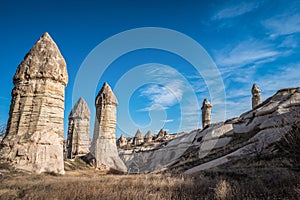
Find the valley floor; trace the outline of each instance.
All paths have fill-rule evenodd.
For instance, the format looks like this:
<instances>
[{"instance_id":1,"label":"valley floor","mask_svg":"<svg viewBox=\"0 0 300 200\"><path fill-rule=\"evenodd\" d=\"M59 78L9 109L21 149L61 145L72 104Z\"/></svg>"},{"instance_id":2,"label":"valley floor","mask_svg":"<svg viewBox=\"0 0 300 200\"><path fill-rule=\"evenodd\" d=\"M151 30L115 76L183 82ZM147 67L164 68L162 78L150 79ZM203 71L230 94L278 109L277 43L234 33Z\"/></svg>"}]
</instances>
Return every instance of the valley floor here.
<instances>
[{"instance_id":1,"label":"valley floor","mask_svg":"<svg viewBox=\"0 0 300 200\"><path fill-rule=\"evenodd\" d=\"M192 176L186 176L166 173L160 174L120 175L110 174L103 174L102 172L91 169L69 171L63 176L51 174L34 175L21 172L13 171L2 166L0 168L0 181L1 185L0 192L0 199L176 199L281 199L298 199L300 195L300 172L299 168L292 168L280 158L269 160L265 159L256 160L244 159L235 163L231 163L229 168L225 166L201 172Z\"/></svg>"}]
</instances>

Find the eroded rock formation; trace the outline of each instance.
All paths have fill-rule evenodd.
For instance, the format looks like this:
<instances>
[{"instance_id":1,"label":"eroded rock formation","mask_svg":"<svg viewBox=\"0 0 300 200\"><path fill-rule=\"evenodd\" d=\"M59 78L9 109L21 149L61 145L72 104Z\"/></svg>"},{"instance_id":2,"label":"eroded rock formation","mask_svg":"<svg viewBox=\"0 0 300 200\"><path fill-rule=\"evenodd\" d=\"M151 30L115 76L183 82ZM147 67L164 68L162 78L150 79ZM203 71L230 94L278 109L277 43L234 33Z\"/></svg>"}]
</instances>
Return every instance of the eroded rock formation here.
<instances>
[{"instance_id":1,"label":"eroded rock formation","mask_svg":"<svg viewBox=\"0 0 300 200\"><path fill-rule=\"evenodd\" d=\"M77 155L84 155L88 153L89 153L89 144L90 122L90 111L87 104L83 98L80 98L75 105L72 110L68 117L69 121L68 129L67 150L68 154L67 156L68 158L72 158Z\"/></svg>"},{"instance_id":2,"label":"eroded rock formation","mask_svg":"<svg viewBox=\"0 0 300 200\"><path fill-rule=\"evenodd\" d=\"M120 138L118 139L118 143L119 147L123 147L127 145L127 138L123 135L125 134L121 134Z\"/></svg>"},{"instance_id":3,"label":"eroded rock formation","mask_svg":"<svg viewBox=\"0 0 300 200\"><path fill-rule=\"evenodd\" d=\"M63 125L64 115L64 104L65 88L68 82L68 75L65 61L57 46L48 33L45 33L35 44L18 67L13 79L14 87L11 93L12 97L6 135L2 143L0 152L1 158L10 162L17 168L38 173L45 172L64 173L63 154L63 145L64 129Z\"/></svg>"},{"instance_id":4,"label":"eroded rock formation","mask_svg":"<svg viewBox=\"0 0 300 200\"><path fill-rule=\"evenodd\" d=\"M142 149L141 151L124 149L120 151L120 155L125 162L130 172L136 173L169 170L173 170L189 174L214 167L240 159L251 156L256 156L259 154L273 154L274 150L273 145L284 137L285 134L292 130L296 123L298 126L300 122L300 88L288 88L280 90L274 95L253 109L236 118L230 119L224 122L214 123L204 129L195 130L189 133L184 133L162 145L149 149Z\"/></svg>"},{"instance_id":5,"label":"eroded rock formation","mask_svg":"<svg viewBox=\"0 0 300 200\"><path fill-rule=\"evenodd\" d=\"M133 140L134 145L136 146L141 145L144 143L144 139L142 133L140 129L138 129L135 136Z\"/></svg>"},{"instance_id":6,"label":"eroded rock formation","mask_svg":"<svg viewBox=\"0 0 300 200\"><path fill-rule=\"evenodd\" d=\"M96 114L93 139L91 147L91 154L95 157L96 161L96 167L99 168L104 166L109 169L113 169L121 171L127 171L127 169L123 162L120 158L117 151L115 131L116 129L116 108L118 104L117 98L115 96L110 87L106 82L98 94L95 101L96 109Z\"/></svg>"},{"instance_id":7,"label":"eroded rock formation","mask_svg":"<svg viewBox=\"0 0 300 200\"><path fill-rule=\"evenodd\" d=\"M157 135L155 139L156 140L161 140L165 139L165 138L168 134L166 133L168 132L163 129L160 129L160 130Z\"/></svg>"},{"instance_id":8,"label":"eroded rock formation","mask_svg":"<svg viewBox=\"0 0 300 200\"><path fill-rule=\"evenodd\" d=\"M252 94L252 108L254 108L260 104L262 103L261 96L261 91L257 85L255 84L253 84L252 91L251 90Z\"/></svg>"},{"instance_id":9,"label":"eroded rock formation","mask_svg":"<svg viewBox=\"0 0 300 200\"><path fill-rule=\"evenodd\" d=\"M147 143L153 142L152 141L152 135L150 130L148 130L144 138L144 142Z\"/></svg>"},{"instance_id":10,"label":"eroded rock formation","mask_svg":"<svg viewBox=\"0 0 300 200\"><path fill-rule=\"evenodd\" d=\"M204 99L203 104L201 109L202 111L202 127L204 128L211 123L211 112L212 104L206 99Z\"/></svg>"}]
</instances>

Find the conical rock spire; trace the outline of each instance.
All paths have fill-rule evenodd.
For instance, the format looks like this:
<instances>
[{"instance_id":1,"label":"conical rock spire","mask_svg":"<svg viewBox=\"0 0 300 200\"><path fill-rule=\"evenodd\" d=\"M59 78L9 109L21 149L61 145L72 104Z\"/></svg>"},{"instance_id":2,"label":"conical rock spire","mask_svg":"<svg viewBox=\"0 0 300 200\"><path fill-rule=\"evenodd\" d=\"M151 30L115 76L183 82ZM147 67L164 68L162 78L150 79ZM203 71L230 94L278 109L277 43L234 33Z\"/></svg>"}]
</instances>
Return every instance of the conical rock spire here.
<instances>
[{"instance_id":1,"label":"conical rock spire","mask_svg":"<svg viewBox=\"0 0 300 200\"><path fill-rule=\"evenodd\" d=\"M97 105L106 104L113 105L117 106L118 105L118 101L111 88L107 82L106 81L103 85L96 98L96 100L95 104Z\"/></svg>"},{"instance_id":2,"label":"conical rock spire","mask_svg":"<svg viewBox=\"0 0 300 200\"><path fill-rule=\"evenodd\" d=\"M0 152L0 156L11 163L17 168L38 173L45 172L64 173L63 148L64 124L64 111L65 89L68 79L66 64L57 46L48 33L45 33L35 44L18 67L13 79L14 85L12 92L12 96L6 135L2 142Z\"/></svg>"},{"instance_id":3,"label":"conical rock spire","mask_svg":"<svg viewBox=\"0 0 300 200\"><path fill-rule=\"evenodd\" d=\"M90 110L85 100L81 97L76 103L73 108L69 115L69 119L72 118L80 118L85 119L83 118L90 119Z\"/></svg>"},{"instance_id":4,"label":"conical rock spire","mask_svg":"<svg viewBox=\"0 0 300 200\"><path fill-rule=\"evenodd\" d=\"M45 32L34 45L24 58L24 59L20 64L15 74L13 79L14 83L30 79L40 79L47 78L61 82L66 86L68 81L68 75L65 61L58 48L58 47L49 34Z\"/></svg>"}]
</instances>

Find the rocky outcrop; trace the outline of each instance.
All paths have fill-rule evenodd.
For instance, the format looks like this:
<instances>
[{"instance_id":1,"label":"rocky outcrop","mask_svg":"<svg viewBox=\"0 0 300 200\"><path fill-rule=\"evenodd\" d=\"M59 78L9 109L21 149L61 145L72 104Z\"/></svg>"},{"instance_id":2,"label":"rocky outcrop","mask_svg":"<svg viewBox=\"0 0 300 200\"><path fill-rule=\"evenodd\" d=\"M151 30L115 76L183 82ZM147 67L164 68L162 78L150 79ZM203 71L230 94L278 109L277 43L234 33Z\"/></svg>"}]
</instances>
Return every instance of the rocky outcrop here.
<instances>
[{"instance_id":1,"label":"rocky outcrop","mask_svg":"<svg viewBox=\"0 0 300 200\"><path fill-rule=\"evenodd\" d=\"M163 130L165 129L160 129L160 130L156 136L155 139L155 141L162 141L166 139L167 139L168 135L167 131Z\"/></svg>"},{"instance_id":2,"label":"rocky outcrop","mask_svg":"<svg viewBox=\"0 0 300 200\"><path fill-rule=\"evenodd\" d=\"M189 174L221 165L230 161L264 153L272 153L272 145L281 139L285 134L291 130L295 123L300 123L300 88L290 88L280 90L273 96L249 111L236 118L230 119L224 122L211 124L204 129L195 130L189 133L184 133L162 145L155 148L145 149L141 151L131 150L121 150L120 155L125 162L130 172L149 172L165 170L171 170L183 172Z\"/></svg>"},{"instance_id":3,"label":"rocky outcrop","mask_svg":"<svg viewBox=\"0 0 300 200\"><path fill-rule=\"evenodd\" d=\"M116 108L118 104L117 98L115 96L110 87L106 82L98 94L95 101L96 109L96 114L93 139L90 151L93 156L95 157L96 161L96 167L99 168L104 166L108 169L112 169L122 171L127 171L127 169L123 162L120 158L117 151L115 131L116 129Z\"/></svg>"},{"instance_id":4,"label":"rocky outcrop","mask_svg":"<svg viewBox=\"0 0 300 200\"><path fill-rule=\"evenodd\" d=\"M218 125L218 128L214 127L210 127L197 135L193 146L197 146L201 147L198 152L198 165L186 171L185 173L189 174L217 166L228 162L231 160L238 159L244 156L255 156L259 154L263 154L270 153L271 148L268 147L278 141L287 133L291 130L293 125L300 122L300 88L289 88L280 90L273 96L257 106L252 110L243 114L239 117L225 122ZM205 157L206 162L200 159Z\"/></svg>"},{"instance_id":5,"label":"rocky outcrop","mask_svg":"<svg viewBox=\"0 0 300 200\"><path fill-rule=\"evenodd\" d=\"M138 173L151 172L158 171L166 169L173 164L177 162L177 161L182 155L189 147L192 143L196 135L197 131L193 131L190 133L182 133L177 135L166 143L158 143L159 145L153 148L141 147L140 152L136 149L122 150L119 151L120 156L125 163L128 169L128 173Z\"/></svg>"},{"instance_id":6,"label":"rocky outcrop","mask_svg":"<svg viewBox=\"0 0 300 200\"><path fill-rule=\"evenodd\" d=\"M150 130L148 130L144 138L144 142L147 143L153 142L152 141L152 137L153 137Z\"/></svg>"},{"instance_id":7,"label":"rocky outcrop","mask_svg":"<svg viewBox=\"0 0 300 200\"><path fill-rule=\"evenodd\" d=\"M201 109L202 111L202 127L204 128L208 125L210 124L211 120L211 112L212 104L206 99L204 99L203 104Z\"/></svg>"},{"instance_id":8,"label":"rocky outcrop","mask_svg":"<svg viewBox=\"0 0 300 200\"><path fill-rule=\"evenodd\" d=\"M138 146L143 144L144 143L144 139L142 133L140 129L138 129L135 136L134 137L133 142L135 146Z\"/></svg>"},{"instance_id":9,"label":"rocky outcrop","mask_svg":"<svg viewBox=\"0 0 300 200\"><path fill-rule=\"evenodd\" d=\"M67 149L68 154L67 157L69 158L73 158L77 155L84 155L89 153L89 144L90 122L90 111L87 104L83 98L80 98L75 105L70 113L68 118L69 120L68 130Z\"/></svg>"},{"instance_id":10,"label":"rocky outcrop","mask_svg":"<svg viewBox=\"0 0 300 200\"><path fill-rule=\"evenodd\" d=\"M64 129L63 125L64 115L64 106L65 88L68 81L68 77L66 63L57 46L48 33L45 33L35 44L18 67L13 79L14 87L12 91L12 97L6 135L1 145L1 158L10 162L17 168L38 173L45 172L64 173L63 154L63 145Z\"/></svg>"},{"instance_id":11,"label":"rocky outcrop","mask_svg":"<svg viewBox=\"0 0 300 200\"><path fill-rule=\"evenodd\" d=\"M127 138L123 135L125 134L121 134L121 135L117 142L119 148L120 147L121 148L127 145Z\"/></svg>"},{"instance_id":12,"label":"rocky outcrop","mask_svg":"<svg viewBox=\"0 0 300 200\"><path fill-rule=\"evenodd\" d=\"M261 91L256 84L253 84L252 91L251 89L252 95L252 108L254 108L260 104L262 103L261 96Z\"/></svg>"}]
</instances>

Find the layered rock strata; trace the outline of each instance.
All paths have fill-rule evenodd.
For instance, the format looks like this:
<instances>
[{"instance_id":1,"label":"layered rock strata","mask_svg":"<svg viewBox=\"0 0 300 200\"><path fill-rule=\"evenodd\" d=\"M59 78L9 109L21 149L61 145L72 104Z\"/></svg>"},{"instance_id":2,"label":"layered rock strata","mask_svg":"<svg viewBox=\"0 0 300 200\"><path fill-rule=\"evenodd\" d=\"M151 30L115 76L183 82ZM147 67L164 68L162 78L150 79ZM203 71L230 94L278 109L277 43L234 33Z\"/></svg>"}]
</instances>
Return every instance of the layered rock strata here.
<instances>
[{"instance_id":1,"label":"layered rock strata","mask_svg":"<svg viewBox=\"0 0 300 200\"><path fill-rule=\"evenodd\" d=\"M90 122L90 112L89 108L87 104L83 98L80 98L75 105L72 110L68 117L69 121L68 129L67 150L67 157L69 158L73 158L77 155L84 155L89 153L89 144Z\"/></svg>"},{"instance_id":2,"label":"layered rock strata","mask_svg":"<svg viewBox=\"0 0 300 200\"><path fill-rule=\"evenodd\" d=\"M35 44L18 67L13 79L14 87L11 93L12 97L7 127L6 136L2 142L0 152L1 158L10 162L17 168L38 173L45 172L64 173L63 155L64 119L64 108L65 88L68 82L68 75L65 61L57 46L48 33L45 33Z\"/></svg>"},{"instance_id":3,"label":"layered rock strata","mask_svg":"<svg viewBox=\"0 0 300 200\"><path fill-rule=\"evenodd\" d=\"M99 168L104 166L108 169L112 169L122 171L124 172L128 170L125 165L118 155L115 132L116 128L116 109L118 102L116 97L107 83L104 83L103 87L98 94L95 101L96 109L96 114L93 139L90 151L93 156L95 157L96 161L96 167Z\"/></svg>"}]
</instances>

